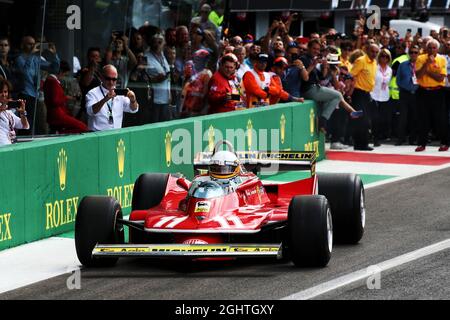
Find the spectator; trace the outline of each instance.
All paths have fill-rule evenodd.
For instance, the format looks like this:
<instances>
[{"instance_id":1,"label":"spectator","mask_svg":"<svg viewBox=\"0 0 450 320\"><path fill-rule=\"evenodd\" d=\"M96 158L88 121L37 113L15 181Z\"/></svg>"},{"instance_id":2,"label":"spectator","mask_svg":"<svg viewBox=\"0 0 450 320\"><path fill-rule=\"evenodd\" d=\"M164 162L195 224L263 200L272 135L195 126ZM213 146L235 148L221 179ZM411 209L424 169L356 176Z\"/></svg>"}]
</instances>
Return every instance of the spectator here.
<instances>
[{"instance_id":1,"label":"spectator","mask_svg":"<svg viewBox=\"0 0 450 320\"><path fill-rule=\"evenodd\" d=\"M148 67L147 72L150 77L150 81L152 84L153 91L152 98L153 102L151 116L151 122L155 123L156 122L167 121L171 119L169 107L170 105L170 93L171 89L170 78L170 67L163 53L164 43L164 37L160 34L156 34L151 38L150 45L150 50L147 54Z\"/></svg>"},{"instance_id":2,"label":"spectator","mask_svg":"<svg viewBox=\"0 0 450 320\"><path fill-rule=\"evenodd\" d=\"M330 149L335 150L341 150L346 149L349 147L346 142L347 142L350 131L348 128L348 123L349 121L347 111L343 108L337 108L333 113L329 121L331 140ZM338 71L337 79L338 85L334 84L337 90L339 90L344 97L345 101L349 103L351 102L351 97L354 88L353 83L353 79L345 66L341 66Z\"/></svg>"},{"instance_id":3,"label":"spectator","mask_svg":"<svg viewBox=\"0 0 450 320\"><path fill-rule=\"evenodd\" d=\"M181 85L181 75L178 71L176 67L176 47L169 47L167 45L164 51L164 54L168 63L170 67L170 73L171 93L170 102L171 100L170 110L172 119L178 118L180 111L181 113L180 107L181 108L180 102L181 90L182 90Z\"/></svg>"},{"instance_id":4,"label":"spectator","mask_svg":"<svg viewBox=\"0 0 450 320\"><path fill-rule=\"evenodd\" d=\"M130 76L129 80L132 82L143 82L147 83L149 81L147 76L145 70L147 67L147 59L144 53L145 52L136 52L135 56L136 56L137 61L137 65L134 69L130 74Z\"/></svg>"},{"instance_id":5,"label":"spectator","mask_svg":"<svg viewBox=\"0 0 450 320\"><path fill-rule=\"evenodd\" d=\"M245 105L242 89L239 81L236 76L237 59L234 55L230 54L222 57L219 63L219 70L215 72L209 84L208 98L209 104L209 114L233 111Z\"/></svg>"},{"instance_id":6,"label":"spectator","mask_svg":"<svg viewBox=\"0 0 450 320\"><path fill-rule=\"evenodd\" d=\"M244 62L246 55L246 51L245 47L239 46L240 47L236 47L233 53L237 58L239 63L239 67L237 71L236 70L236 75L238 79L238 81L242 81L243 77L246 72L250 70L250 69L246 63Z\"/></svg>"},{"instance_id":7,"label":"spectator","mask_svg":"<svg viewBox=\"0 0 450 320\"><path fill-rule=\"evenodd\" d=\"M449 116L449 122L450 120L450 41L449 37L446 37L445 42L445 47L444 49L445 55L447 62L447 73L446 82L445 93L446 91L445 97L445 101L447 108ZM450 128L449 130L449 142L450 140ZM449 123L449 128L450 126L450 121Z\"/></svg>"},{"instance_id":8,"label":"spectator","mask_svg":"<svg viewBox=\"0 0 450 320\"><path fill-rule=\"evenodd\" d=\"M236 47L234 48L241 47L243 43L243 42L242 38L239 36L234 36L230 41L230 45Z\"/></svg>"},{"instance_id":9,"label":"spectator","mask_svg":"<svg viewBox=\"0 0 450 320\"><path fill-rule=\"evenodd\" d=\"M413 45L409 51L409 60L401 63L397 71L396 82L399 89L399 105L400 115L398 123L397 138L396 146L403 145L406 141L406 136L408 124L409 124L409 144L415 144L418 134L417 129L418 125L417 118L417 113L416 92L418 88L417 81L417 77L415 71L415 66L420 50L417 45Z\"/></svg>"},{"instance_id":10,"label":"spectator","mask_svg":"<svg viewBox=\"0 0 450 320\"><path fill-rule=\"evenodd\" d=\"M340 66L345 66L349 72L350 70L351 72L352 64L349 60L350 56L353 51L353 46L351 42L349 41L343 41L340 46L341 50L340 61L341 62Z\"/></svg>"},{"instance_id":11,"label":"spectator","mask_svg":"<svg viewBox=\"0 0 450 320\"><path fill-rule=\"evenodd\" d=\"M308 80L303 83L302 88L303 97L314 100L320 105L321 109L319 117L319 130L326 132L327 128L327 122L337 106L341 105L351 113L356 111L344 99L341 93L333 89L325 87L320 87L319 82L327 76L329 71L327 60L325 57L319 55L321 47L319 40L311 40L308 45L308 53L300 58L308 73ZM321 66L321 71L316 67L319 63Z\"/></svg>"},{"instance_id":12,"label":"spectator","mask_svg":"<svg viewBox=\"0 0 450 320\"><path fill-rule=\"evenodd\" d=\"M355 80L355 88L353 92L351 100L356 109L363 111L363 116L357 119L352 119L353 131L354 150L372 151L374 149L369 146L369 121L368 112L370 105L371 98L370 94L373 90L375 86L375 80L377 68L376 58L379 52L379 47L374 44L369 46L368 54L361 57L356 60L352 67L351 74Z\"/></svg>"},{"instance_id":13,"label":"spectator","mask_svg":"<svg viewBox=\"0 0 450 320\"><path fill-rule=\"evenodd\" d=\"M224 19L224 7L221 5L217 4L213 6L213 9L209 15L209 20L218 28L220 28L223 23Z\"/></svg>"},{"instance_id":14,"label":"spectator","mask_svg":"<svg viewBox=\"0 0 450 320\"><path fill-rule=\"evenodd\" d=\"M122 128L123 112L137 113L139 107L134 92L129 90L126 96L117 96L115 90L115 84L118 79L118 73L116 68L110 64L102 68L102 84L88 92L86 99L86 106L88 117L88 128L92 131L101 131L113 129Z\"/></svg>"},{"instance_id":15,"label":"spectator","mask_svg":"<svg viewBox=\"0 0 450 320\"><path fill-rule=\"evenodd\" d=\"M176 61L175 65L178 72L181 76L183 74L184 64L187 61L191 59L191 46L188 27L184 26L178 26L176 29Z\"/></svg>"},{"instance_id":16,"label":"spectator","mask_svg":"<svg viewBox=\"0 0 450 320\"><path fill-rule=\"evenodd\" d=\"M146 52L147 48L143 35L139 32L137 31L133 33L131 37L131 41L130 48L133 53L135 56L140 52Z\"/></svg>"},{"instance_id":17,"label":"spectator","mask_svg":"<svg viewBox=\"0 0 450 320\"><path fill-rule=\"evenodd\" d=\"M166 46L171 47L175 47L177 43L177 35L176 28L167 28L165 34L165 36Z\"/></svg>"},{"instance_id":18,"label":"spectator","mask_svg":"<svg viewBox=\"0 0 450 320\"><path fill-rule=\"evenodd\" d=\"M86 123L87 123L86 106L86 94L91 90L101 85L101 49L94 47L89 48L87 53L88 65L81 70L80 79L79 83L81 91L81 100L80 109L76 117L78 119Z\"/></svg>"},{"instance_id":19,"label":"spectator","mask_svg":"<svg viewBox=\"0 0 450 320\"><path fill-rule=\"evenodd\" d=\"M417 99L419 126L418 146L415 151L420 152L425 150L427 143L431 118L436 125L436 132L439 137L441 145L438 151L448 151L449 147L448 136L448 114L446 110L444 93L445 79L447 76L446 61L445 57L438 54L440 45L438 41L433 39L426 44L427 53L419 56L416 63L416 72L419 88L417 92Z\"/></svg>"},{"instance_id":20,"label":"spectator","mask_svg":"<svg viewBox=\"0 0 450 320\"><path fill-rule=\"evenodd\" d=\"M8 39L6 38L0 38L0 78L2 78L11 82L12 82L13 74L12 65L8 58L8 56L10 49L10 44Z\"/></svg>"},{"instance_id":21,"label":"spectator","mask_svg":"<svg viewBox=\"0 0 450 320\"><path fill-rule=\"evenodd\" d=\"M300 59L300 52L299 47L293 44L290 44L287 49L286 56L288 63L289 64L282 77L283 88L291 95L297 97L301 97L301 89L303 81L307 81L309 77L305 67Z\"/></svg>"},{"instance_id":22,"label":"spectator","mask_svg":"<svg viewBox=\"0 0 450 320\"><path fill-rule=\"evenodd\" d=\"M128 38L124 35L116 34L112 33L112 41L107 51L105 61L106 64L111 64L115 66L119 73L118 80L116 86L118 88L123 88L127 87L129 79L129 75L130 71L134 69L137 64L137 60L133 52L129 49L128 44Z\"/></svg>"},{"instance_id":23,"label":"spectator","mask_svg":"<svg viewBox=\"0 0 450 320\"><path fill-rule=\"evenodd\" d=\"M374 89L370 93L372 99L370 117L371 115L373 141L374 147L380 146L380 141L382 137L389 137L391 132L392 118L393 114L392 110L392 106L389 102L389 86L392 76L392 70L389 65L391 61L391 55L388 49L381 49L377 59L378 64L376 72Z\"/></svg>"},{"instance_id":24,"label":"spectator","mask_svg":"<svg viewBox=\"0 0 450 320\"><path fill-rule=\"evenodd\" d=\"M21 99L26 101L26 108L28 111L27 118L30 125L30 132L24 132L25 135L30 133L34 135L34 120L35 110L39 96L39 87L40 69L50 71L53 69L59 70L59 58L54 47L51 47L51 52L54 58L50 61L44 61L40 58L36 47L36 43L34 38L30 36L25 36L22 40L22 47L21 45L22 52L16 59L15 63L19 76L18 83L20 87L20 91L19 96ZM40 124L36 124L37 128Z\"/></svg>"},{"instance_id":25,"label":"spectator","mask_svg":"<svg viewBox=\"0 0 450 320\"><path fill-rule=\"evenodd\" d=\"M253 69L244 74L243 81L244 88L246 95L247 108L251 108L263 106L266 106L270 104L270 96L278 94L278 89L271 81L271 77L269 73L265 72L269 58L267 54L260 53L258 59L255 63Z\"/></svg>"},{"instance_id":26,"label":"spectator","mask_svg":"<svg viewBox=\"0 0 450 320\"><path fill-rule=\"evenodd\" d=\"M261 52L261 46L256 44L252 44L249 49L249 55L245 60L245 62L250 69L253 69L254 65L258 60L259 55Z\"/></svg>"},{"instance_id":27,"label":"spectator","mask_svg":"<svg viewBox=\"0 0 450 320\"><path fill-rule=\"evenodd\" d=\"M67 108L68 106L69 111L72 116L76 116L80 110L81 92L77 79L72 76L70 65L67 61L61 61L60 66L60 72L62 75L58 78L64 91L64 95L68 97Z\"/></svg>"},{"instance_id":28,"label":"spectator","mask_svg":"<svg viewBox=\"0 0 450 320\"><path fill-rule=\"evenodd\" d=\"M250 34L246 34L248 35L245 35L243 39L243 43L246 45L247 44L253 44L254 40L254 37Z\"/></svg>"},{"instance_id":29,"label":"spectator","mask_svg":"<svg viewBox=\"0 0 450 320\"><path fill-rule=\"evenodd\" d=\"M8 110L8 103L10 103L10 91L12 90L12 86L10 82L4 79L0 78L0 146L5 145L10 145L16 141L16 134L15 129L29 129L30 127L26 115L26 102L23 100L18 100L19 106L17 110L20 116L20 118L15 115L11 110Z\"/></svg>"},{"instance_id":30,"label":"spectator","mask_svg":"<svg viewBox=\"0 0 450 320\"><path fill-rule=\"evenodd\" d=\"M206 50L202 49L195 52L193 56L193 70L192 75L183 88L182 97L182 117L188 117L206 114L207 110L207 103L208 85L213 73L206 67L211 54Z\"/></svg>"},{"instance_id":31,"label":"spectator","mask_svg":"<svg viewBox=\"0 0 450 320\"><path fill-rule=\"evenodd\" d=\"M198 17L194 17L191 21L191 25L193 25L194 26L194 33L196 28L195 27L199 27L200 29L204 31L208 30L211 31L215 38L217 42L220 40L220 33L218 29L214 23L209 20L209 16L212 10L210 5L206 4L203 4L200 9L200 16Z\"/></svg>"},{"instance_id":32,"label":"spectator","mask_svg":"<svg viewBox=\"0 0 450 320\"><path fill-rule=\"evenodd\" d=\"M284 74L288 66L288 62L286 58L282 57L277 57L274 61L272 68L272 73L271 84L278 88L278 91L270 96L270 103L271 105L279 103L280 101L285 102L296 102L303 103L304 99L300 97L293 96L283 89L282 81L281 78Z\"/></svg>"},{"instance_id":33,"label":"spectator","mask_svg":"<svg viewBox=\"0 0 450 320\"><path fill-rule=\"evenodd\" d=\"M72 133L80 133L88 131L87 126L82 122L72 117L67 106L69 99L64 93L63 88L59 80L63 78L70 72L70 68L67 62L62 61L61 64L62 67L60 71L57 75L51 74L48 76L44 83L43 90L44 91L45 103L47 107L47 121L51 129L61 134Z\"/></svg>"}]
</instances>

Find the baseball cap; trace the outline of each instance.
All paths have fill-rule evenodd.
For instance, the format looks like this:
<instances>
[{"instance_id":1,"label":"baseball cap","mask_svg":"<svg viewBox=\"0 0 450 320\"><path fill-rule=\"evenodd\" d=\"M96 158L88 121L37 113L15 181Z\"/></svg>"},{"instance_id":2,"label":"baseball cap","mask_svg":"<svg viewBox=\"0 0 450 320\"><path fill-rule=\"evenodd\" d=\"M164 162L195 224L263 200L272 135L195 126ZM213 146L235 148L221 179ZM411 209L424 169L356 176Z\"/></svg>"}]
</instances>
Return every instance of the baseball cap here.
<instances>
[{"instance_id":1,"label":"baseball cap","mask_svg":"<svg viewBox=\"0 0 450 320\"><path fill-rule=\"evenodd\" d=\"M269 58L269 56L268 55L264 53L260 53L258 56L258 61L264 62L268 62Z\"/></svg>"},{"instance_id":2,"label":"baseball cap","mask_svg":"<svg viewBox=\"0 0 450 320\"><path fill-rule=\"evenodd\" d=\"M254 37L250 34L248 34L244 37L243 42L246 43L252 43L254 41Z\"/></svg>"},{"instance_id":3,"label":"baseball cap","mask_svg":"<svg viewBox=\"0 0 450 320\"><path fill-rule=\"evenodd\" d=\"M287 59L284 57L279 57L275 59L273 65L276 66L287 66L289 65Z\"/></svg>"}]
</instances>

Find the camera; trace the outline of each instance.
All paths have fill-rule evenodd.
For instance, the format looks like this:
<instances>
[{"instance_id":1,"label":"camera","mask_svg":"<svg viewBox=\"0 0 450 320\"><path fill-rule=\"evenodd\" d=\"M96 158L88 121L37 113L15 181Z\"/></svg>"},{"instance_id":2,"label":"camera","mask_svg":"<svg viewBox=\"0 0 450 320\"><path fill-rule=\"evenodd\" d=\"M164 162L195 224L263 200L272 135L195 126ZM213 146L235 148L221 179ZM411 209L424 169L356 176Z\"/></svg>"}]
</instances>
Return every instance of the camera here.
<instances>
[{"instance_id":1,"label":"camera","mask_svg":"<svg viewBox=\"0 0 450 320\"><path fill-rule=\"evenodd\" d=\"M129 91L128 89L116 89L114 90L116 94L116 95L121 96L127 96L127 95Z\"/></svg>"},{"instance_id":2,"label":"camera","mask_svg":"<svg viewBox=\"0 0 450 320\"><path fill-rule=\"evenodd\" d=\"M8 108L12 109L16 109L20 108L21 103L18 101L9 101L7 105L8 105Z\"/></svg>"},{"instance_id":3,"label":"camera","mask_svg":"<svg viewBox=\"0 0 450 320\"><path fill-rule=\"evenodd\" d=\"M234 101L240 101L240 95L238 94L231 94L231 100Z\"/></svg>"}]
</instances>

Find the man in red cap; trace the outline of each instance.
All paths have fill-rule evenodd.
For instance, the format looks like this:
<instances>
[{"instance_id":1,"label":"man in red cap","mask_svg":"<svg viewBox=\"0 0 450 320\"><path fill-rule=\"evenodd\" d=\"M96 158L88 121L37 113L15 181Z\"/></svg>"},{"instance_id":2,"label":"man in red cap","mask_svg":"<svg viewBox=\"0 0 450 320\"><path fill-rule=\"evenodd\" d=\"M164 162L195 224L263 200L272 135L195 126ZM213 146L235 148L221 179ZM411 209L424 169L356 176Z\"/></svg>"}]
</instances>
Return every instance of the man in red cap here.
<instances>
[{"instance_id":1,"label":"man in red cap","mask_svg":"<svg viewBox=\"0 0 450 320\"><path fill-rule=\"evenodd\" d=\"M282 78L285 71L289 65L287 59L283 57L277 57L274 61L271 74L272 76L271 81L272 85L278 88L278 93L270 96L270 104L277 104L280 100L284 102L298 102L303 103L305 99L301 98L292 96L287 92L283 88L282 82L281 78Z\"/></svg>"},{"instance_id":2,"label":"man in red cap","mask_svg":"<svg viewBox=\"0 0 450 320\"><path fill-rule=\"evenodd\" d=\"M233 54L228 54L223 56L219 64L219 70L215 72L209 83L209 91L208 95L209 109L209 114L233 111L244 105L242 92L240 84L236 76L236 71L238 63L237 57Z\"/></svg>"}]
</instances>

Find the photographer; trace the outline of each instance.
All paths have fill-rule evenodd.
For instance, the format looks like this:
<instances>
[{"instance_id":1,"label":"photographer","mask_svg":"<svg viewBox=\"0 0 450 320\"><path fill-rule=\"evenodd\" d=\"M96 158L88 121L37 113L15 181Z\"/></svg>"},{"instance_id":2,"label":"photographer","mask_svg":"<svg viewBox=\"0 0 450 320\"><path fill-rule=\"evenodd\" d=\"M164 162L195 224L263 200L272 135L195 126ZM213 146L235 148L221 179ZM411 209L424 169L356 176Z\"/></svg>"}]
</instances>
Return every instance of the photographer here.
<instances>
[{"instance_id":1,"label":"photographer","mask_svg":"<svg viewBox=\"0 0 450 320\"><path fill-rule=\"evenodd\" d=\"M118 31L112 33L111 37L112 41L107 51L105 59L105 64L110 64L115 66L118 71L118 75L117 88L125 88L128 84L129 71L134 69L138 63L136 58L133 52L129 49L128 44L128 38L120 32L116 32Z\"/></svg>"},{"instance_id":2,"label":"photographer","mask_svg":"<svg viewBox=\"0 0 450 320\"><path fill-rule=\"evenodd\" d=\"M139 105L137 102L136 97L133 91L127 90L126 96L119 95L115 89L115 85L118 79L118 73L116 68L110 64L102 68L102 84L88 92L86 96L86 106L88 117L88 129L94 131L99 131L122 128L123 112L135 113L138 111Z\"/></svg>"},{"instance_id":3,"label":"photographer","mask_svg":"<svg viewBox=\"0 0 450 320\"><path fill-rule=\"evenodd\" d=\"M41 70L52 72L57 72L59 69L60 60L57 54L54 46L49 46L48 49L50 51L52 58L50 61L44 61L39 55L39 50L34 38L30 36L23 37L21 47L22 51L15 61L15 65L17 69L19 78L18 85L20 89L19 97L27 102L28 117L31 128L31 133L35 133L34 124L37 129L44 124L40 123L33 124L35 110L39 96L39 79Z\"/></svg>"},{"instance_id":4,"label":"photographer","mask_svg":"<svg viewBox=\"0 0 450 320\"><path fill-rule=\"evenodd\" d=\"M10 99L10 91L12 90L12 86L9 81L4 79L0 78L0 145L9 145L15 142L16 136L15 129L29 129L30 127L26 115L25 107L26 101L23 100L19 100L16 102L17 106L17 111L20 116L20 118L15 115L11 110L7 110L12 106L12 102Z\"/></svg>"},{"instance_id":5,"label":"photographer","mask_svg":"<svg viewBox=\"0 0 450 320\"><path fill-rule=\"evenodd\" d=\"M300 58L309 76L308 81L305 81L302 86L303 95L305 98L313 100L319 104L321 108L319 119L319 129L323 132L327 132L327 123L334 111L339 105L346 109L350 113L352 117L359 117L360 115L356 113L354 108L344 100L343 95L338 91L331 88L324 87L320 85L321 81L328 77L330 70L326 57L324 57L320 54L321 50L320 40L314 39L308 43L308 53Z\"/></svg>"}]
</instances>

